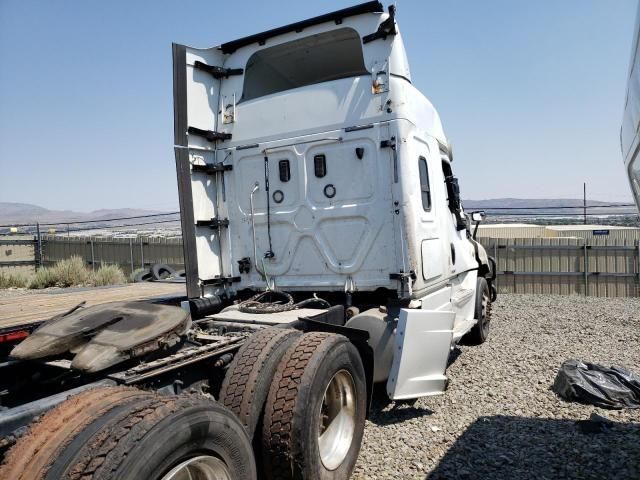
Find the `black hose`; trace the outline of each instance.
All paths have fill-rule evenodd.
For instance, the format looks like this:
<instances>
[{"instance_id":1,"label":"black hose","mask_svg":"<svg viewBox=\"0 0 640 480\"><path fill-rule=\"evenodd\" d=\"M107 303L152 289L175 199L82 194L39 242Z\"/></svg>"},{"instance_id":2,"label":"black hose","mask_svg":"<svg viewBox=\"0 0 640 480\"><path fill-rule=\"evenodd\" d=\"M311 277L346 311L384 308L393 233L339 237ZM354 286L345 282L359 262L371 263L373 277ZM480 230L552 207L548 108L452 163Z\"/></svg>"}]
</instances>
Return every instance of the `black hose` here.
<instances>
[{"instance_id":1,"label":"black hose","mask_svg":"<svg viewBox=\"0 0 640 480\"><path fill-rule=\"evenodd\" d=\"M264 254L264 258L272 258L275 256L273 251L270 227L270 198L269 189L270 191L269 182L269 163L268 156L265 155L264 159L265 163L265 186L267 201L267 230L268 236L269 250Z\"/></svg>"},{"instance_id":2,"label":"black hose","mask_svg":"<svg viewBox=\"0 0 640 480\"><path fill-rule=\"evenodd\" d=\"M307 307L316 304L321 308L330 308L331 304L325 300L317 297L308 298L295 304L291 294L279 291L267 291L259 293L239 304L238 308L240 312L257 314L274 313L278 313ZM268 298L269 301L262 301Z\"/></svg>"}]
</instances>

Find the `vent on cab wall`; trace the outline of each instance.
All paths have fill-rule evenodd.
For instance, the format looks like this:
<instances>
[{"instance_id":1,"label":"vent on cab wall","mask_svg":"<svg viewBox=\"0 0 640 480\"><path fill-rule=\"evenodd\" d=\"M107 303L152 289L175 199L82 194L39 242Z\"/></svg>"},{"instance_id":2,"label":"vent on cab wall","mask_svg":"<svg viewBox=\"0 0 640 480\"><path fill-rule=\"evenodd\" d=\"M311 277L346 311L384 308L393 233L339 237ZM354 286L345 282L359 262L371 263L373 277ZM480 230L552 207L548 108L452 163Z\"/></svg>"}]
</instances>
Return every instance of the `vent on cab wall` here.
<instances>
[{"instance_id":1,"label":"vent on cab wall","mask_svg":"<svg viewBox=\"0 0 640 480\"><path fill-rule=\"evenodd\" d=\"M279 177L281 182L288 182L290 179L290 164L289 160L280 160L279 163Z\"/></svg>"},{"instance_id":2,"label":"vent on cab wall","mask_svg":"<svg viewBox=\"0 0 640 480\"><path fill-rule=\"evenodd\" d=\"M314 171L316 177L321 178L326 175L326 158L324 154L314 155Z\"/></svg>"}]
</instances>

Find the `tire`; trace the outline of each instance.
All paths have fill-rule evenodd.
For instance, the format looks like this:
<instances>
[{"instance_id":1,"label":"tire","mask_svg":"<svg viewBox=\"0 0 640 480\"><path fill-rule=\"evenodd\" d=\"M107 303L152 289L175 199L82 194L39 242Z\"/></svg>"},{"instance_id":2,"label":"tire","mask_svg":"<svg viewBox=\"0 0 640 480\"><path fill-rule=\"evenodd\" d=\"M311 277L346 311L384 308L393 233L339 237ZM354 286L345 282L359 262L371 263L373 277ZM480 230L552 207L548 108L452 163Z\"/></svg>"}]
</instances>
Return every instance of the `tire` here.
<instances>
[{"instance_id":1,"label":"tire","mask_svg":"<svg viewBox=\"0 0 640 480\"><path fill-rule=\"evenodd\" d=\"M26 434L22 436L7 454L0 469L0 478L16 480L38 480L48 478L59 478L56 474L56 460L60 459L73 441L81 437L91 430L91 426L95 421L132 402L136 402L151 398L153 394L132 388L120 387L104 387L86 391L71 397L43 415L40 420L32 424Z\"/></svg>"},{"instance_id":2,"label":"tire","mask_svg":"<svg viewBox=\"0 0 640 480\"><path fill-rule=\"evenodd\" d=\"M486 341L490 332L491 310L491 294L489 286L485 278L482 277L477 279L475 312L473 317L477 319L476 325L465 336L465 340L472 345L480 345Z\"/></svg>"},{"instance_id":3,"label":"tire","mask_svg":"<svg viewBox=\"0 0 640 480\"><path fill-rule=\"evenodd\" d=\"M173 278L186 278L186 273L185 269L182 269L175 271L174 275L173 273Z\"/></svg>"},{"instance_id":4,"label":"tire","mask_svg":"<svg viewBox=\"0 0 640 480\"><path fill-rule=\"evenodd\" d=\"M165 396L155 395L152 400L134 404L113 418L82 447L65 472L71 480L108 480L125 478L157 480L169 478L168 473L188 461L203 457L210 459L223 469L228 480L242 479L255 480L257 476L253 453L249 439L239 421L224 407L202 396ZM193 478L208 478L197 475Z\"/></svg>"},{"instance_id":5,"label":"tire","mask_svg":"<svg viewBox=\"0 0 640 480\"><path fill-rule=\"evenodd\" d=\"M242 346L231 363L227 371L220 390L219 401L236 415L247 431L249 437L257 441L259 447L260 437L261 431L255 431L263 415L265 404L271 384L281 359L287 350L301 335L299 331L291 329L273 328L265 328L252 335Z\"/></svg>"},{"instance_id":6,"label":"tire","mask_svg":"<svg viewBox=\"0 0 640 480\"><path fill-rule=\"evenodd\" d=\"M274 377L265 408L263 431L263 461L267 478L274 480L298 479L319 480L346 480L350 478L358 456L364 428L366 409L366 386L365 373L358 351L345 336L315 332L303 335L287 350ZM335 420L337 411L348 413L339 417L352 419L337 430L340 434L335 437L325 437L322 442L319 433L325 430L327 419L331 417ZM337 399L350 399L340 410Z\"/></svg>"},{"instance_id":7,"label":"tire","mask_svg":"<svg viewBox=\"0 0 640 480\"><path fill-rule=\"evenodd\" d=\"M188 396L162 396L129 388L101 389L104 395L110 396L113 408L91 416L80 429L75 428L73 434L59 434L52 432L47 443L53 446L42 452L35 444L27 453L19 442L14 449L26 467L23 472L15 459L10 459L0 472L0 478L64 480L164 479L171 470L183 467L184 462L191 462L191 468L206 463L224 471L227 478L256 479L255 463L249 440L240 423L227 409L204 397ZM81 408L61 408L69 413L66 418L73 423L79 423L71 412L82 417L87 417ZM124 390L131 392L128 401L118 403L116 397L108 390ZM57 426L46 420L47 414L43 420L44 424L37 433L46 433ZM85 397L84 408L94 408L93 404ZM93 402L103 403L98 396L93 395ZM38 460L38 469L32 468L34 458ZM55 446L51 443L54 436L59 440ZM65 424L59 431L69 430ZM46 471L39 467L44 464Z\"/></svg>"},{"instance_id":8,"label":"tire","mask_svg":"<svg viewBox=\"0 0 640 480\"><path fill-rule=\"evenodd\" d=\"M141 282L147 282L152 280L153 278L152 274L148 269L146 270L142 270L134 275L134 282L138 283Z\"/></svg>"},{"instance_id":9,"label":"tire","mask_svg":"<svg viewBox=\"0 0 640 480\"><path fill-rule=\"evenodd\" d=\"M171 267L167 265L163 264L153 264L151 267L151 272L153 280L161 280L166 279L174 275L176 271Z\"/></svg>"}]
</instances>

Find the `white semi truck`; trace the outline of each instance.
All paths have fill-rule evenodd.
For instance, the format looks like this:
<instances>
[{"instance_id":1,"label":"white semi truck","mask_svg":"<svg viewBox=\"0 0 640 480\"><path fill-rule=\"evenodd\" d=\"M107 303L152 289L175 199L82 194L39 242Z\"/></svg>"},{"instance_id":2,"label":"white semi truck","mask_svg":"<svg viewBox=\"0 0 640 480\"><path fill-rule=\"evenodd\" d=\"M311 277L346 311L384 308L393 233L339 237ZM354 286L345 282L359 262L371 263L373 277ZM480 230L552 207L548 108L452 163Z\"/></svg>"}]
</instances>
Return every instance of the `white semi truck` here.
<instances>
[{"instance_id":1,"label":"white semi truck","mask_svg":"<svg viewBox=\"0 0 640 480\"><path fill-rule=\"evenodd\" d=\"M435 109L413 85L393 6L386 13L379 2L369 2L206 49L174 45L175 149L185 255L187 297L179 307L136 302L81 308L46 322L13 350L5 368L17 373L6 384L0 416L0 446L10 447L0 471L1 479L257 479L349 479L357 459L374 385L383 384L390 399L400 401L444 393L447 383L445 372L450 351L461 340L482 344L489 334L491 302L495 300L495 264L474 239L471 223L482 220L479 212L467 217L463 210L450 147Z\"/></svg>"},{"instance_id":2,"label":"white semi truck","mask_svg":"<svg viewBox=\"0 0 640 480\"><path fill-rule=\"evenodd\" d=\"M632 193L640 210L640 159L640 113L640 5L637 11L628 77L627 92L620 138L622 153Z\"/></svg>"}]
</instances>

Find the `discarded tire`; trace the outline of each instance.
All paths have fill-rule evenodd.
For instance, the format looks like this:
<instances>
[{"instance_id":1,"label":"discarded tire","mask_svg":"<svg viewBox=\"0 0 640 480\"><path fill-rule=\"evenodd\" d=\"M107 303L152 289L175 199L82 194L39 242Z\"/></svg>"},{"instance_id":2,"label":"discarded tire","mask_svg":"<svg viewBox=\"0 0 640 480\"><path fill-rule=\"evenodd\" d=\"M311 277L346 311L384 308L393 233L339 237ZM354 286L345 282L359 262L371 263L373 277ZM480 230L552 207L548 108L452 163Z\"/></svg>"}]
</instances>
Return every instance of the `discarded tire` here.
<instances>
[{"instance_id":1,"label":"discarded tire","mask_svg":"<svg viewBox=\"0 0 640 480\"><path fill-rule=\"evenodd\" d=\"M475 313L473 317L477 319L477 323L465 337L465 341L470 344L477 345L484 343L487 339L490 332L491 310L491 293L487 282L485 278L477 278Z\"/></svg>"},{"instance_id":2,"label":"discarded tire","mask_svg":"<svg viewBox=\"0 0 640 480\"><path fill-rule=\"evenodd\" d=\"M222 385L219 397L220 402L235 413L249 434L250 438L254 438L257 426L262 415L271 384L281 359L287 350L302 334L297 330L277 328L265 328L252 335L242 346L234 358L227 371Z\"/></svg>"},{"instance_id":3,"label":"discarded tire","mask_svg":"<svg viewBox=\"0 0 640 480\"><path fill-rule=\"evenodd\" d=\"M151 281L153 280L153 276L150 270L149 269L145 269L138 272L134 275L134 282L138 283L141 282L146 282Z\"/></svg>"},{"instance_id":4,"label":"discarded tire","mask_svg":"<svg viewBox=\"0 0 640 480\"><path fill-rule=\"evenodd\" d=\"M240 423L227 409L204 397L186 396L162 396L133 389L107 389L96 392L111 399L112 408L87 416L80 407L69 409L66 403L76 401L82 394L63 403L54 410L69 411L66 417L71 423L79 424L72 412L87 420L69 434L66 425L51 435L58 440L55 445L49 440L50 448L40 449L34 444L30 449L31 455L24 451L25 445L21 440L11 452L6 464L0 472L0 478L32 479L108 480L124 478L141 478L153 480L175 480L185 478L256 479L255 464L249 440ZM52 429L51 416L47 413L34 434L43 434ZM129 401L119 401L109 390L131 391ZM96 409L95 404L84 400L85 409ZM94 393L93 401L98 404L103 403Z\"/></svg>"},{"instance_id":5,"label":"discarded tire","mask_svg":"<svg viewBox=\"0 0 640 480\"><path fill-rule=\"evenodd\" d=\"M176 272L176 270L169 266L164 264L153 264L151 267L151 273L154 280L161 280L166 279L173 276Z\"/></svg>"},{"instance_id":6,"label":"discarded tire","mask_svg":"<svg viewBox=\"0 0 640 480\"><path fill-rule=\"evenodd\" d=\"M359 453L364 428L366 404L366 386L364 369L357 350L345 336L316 332L303 335L288 349L279 366L271 387L265 408L263 431L263 458L267 479L294 479L345 480L350 477Z\"/></svg>"}]
</instances>

